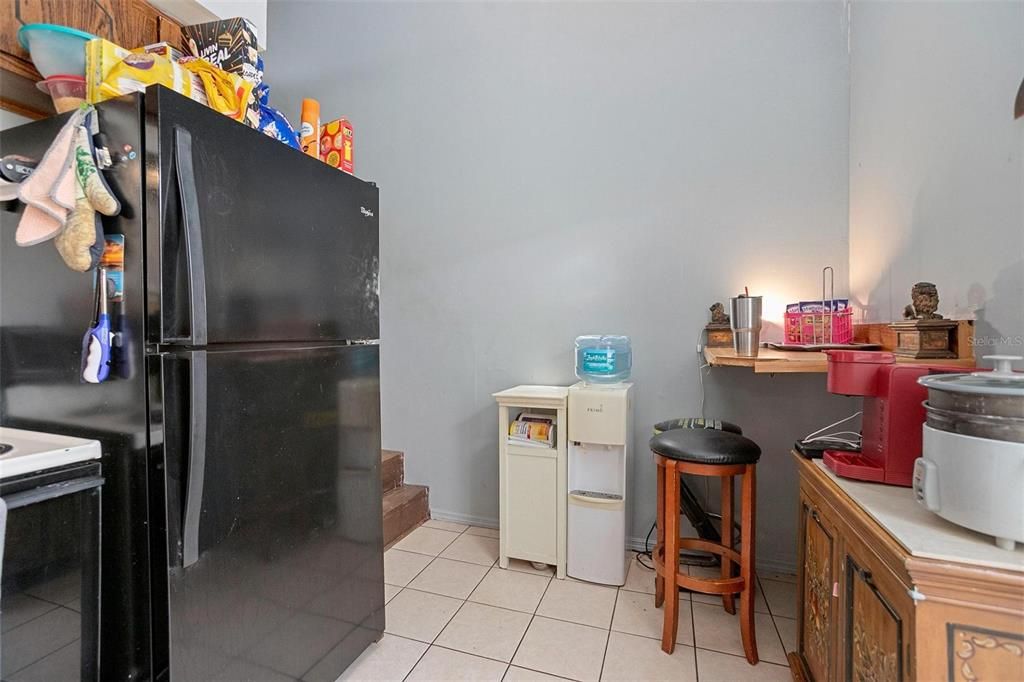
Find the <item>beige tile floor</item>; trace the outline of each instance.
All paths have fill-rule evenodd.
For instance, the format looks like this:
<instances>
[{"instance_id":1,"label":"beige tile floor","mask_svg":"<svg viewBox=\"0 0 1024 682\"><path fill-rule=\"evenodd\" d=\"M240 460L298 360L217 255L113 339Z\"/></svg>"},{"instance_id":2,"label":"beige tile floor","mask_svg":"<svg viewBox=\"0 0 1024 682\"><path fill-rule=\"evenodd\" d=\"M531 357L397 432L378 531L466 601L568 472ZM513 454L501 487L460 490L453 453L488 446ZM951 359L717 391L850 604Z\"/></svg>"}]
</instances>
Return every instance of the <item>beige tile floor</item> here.
<instances>
[{"instance_id":1,"label":"beige tile floor","mask_svg":"<svg viewBox=\"0 0 1024 682\"><path fill-rule=\"evenodd\" d=\"M553 578L551 569L539 571L527 563L513 560L508 571L497 567L498 541L495 530L429 520L385 552L386 634L362 654L340 680L490 680L510 682L524 680L670 680L681 681L790 680L784 652L793 650L795 637L795 585L793 577L776 575L760 579L755 601L757 639L761 664L751 667L742 656L738 619L725 613L718 598L683 593L676 651L670 656L660 650L662 610L653 608L653 572L631 559L626 586L615 588Z\"/></svg>"}]
</instances>

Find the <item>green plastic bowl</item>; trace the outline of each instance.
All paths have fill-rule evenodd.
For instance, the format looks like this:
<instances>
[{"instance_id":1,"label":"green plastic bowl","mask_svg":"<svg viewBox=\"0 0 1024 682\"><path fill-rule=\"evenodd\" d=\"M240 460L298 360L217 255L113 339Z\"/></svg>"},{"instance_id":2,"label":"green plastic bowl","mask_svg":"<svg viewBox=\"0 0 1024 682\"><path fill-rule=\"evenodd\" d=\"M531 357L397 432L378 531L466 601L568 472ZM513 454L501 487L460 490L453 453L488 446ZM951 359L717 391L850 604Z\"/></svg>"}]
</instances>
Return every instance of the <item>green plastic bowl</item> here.
<instances>
[{"instance_id":1,"label":"green plastic bowl","mask_svg":"<svg viewBox=\"0 0 1024 682\"><path fill-rule=\"evenodd\" d=\"M37 69L44 78L60 75L84 76L86 55L85 44L98 36L69 27L42 23L23 25L18 32L18 41L30 54L32 60Z\"/></svg>"}]
</instances>

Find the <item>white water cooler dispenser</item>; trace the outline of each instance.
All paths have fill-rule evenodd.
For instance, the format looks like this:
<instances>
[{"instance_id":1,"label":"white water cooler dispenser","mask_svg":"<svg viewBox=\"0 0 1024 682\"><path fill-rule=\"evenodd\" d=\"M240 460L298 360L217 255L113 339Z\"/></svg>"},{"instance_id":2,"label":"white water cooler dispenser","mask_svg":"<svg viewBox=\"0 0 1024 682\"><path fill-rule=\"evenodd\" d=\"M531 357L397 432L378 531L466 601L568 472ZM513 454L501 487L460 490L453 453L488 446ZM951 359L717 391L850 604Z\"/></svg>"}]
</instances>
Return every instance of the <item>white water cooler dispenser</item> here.
<instances>
[{"instance_id":1,"label":"white water cooler dispenser","mask_svg":"<svg viewBox=\"0 0 1024 682\"><path fill-rule=\"evenodd\" d=\"M624 584L628 567L625 552L629 509L631 505L629 452L632 440L632 383L598 385L580 382L570 387L568 393L568 425L567 572L569 576L585 581L620 586Z\"/></svg>"}]
</instances>

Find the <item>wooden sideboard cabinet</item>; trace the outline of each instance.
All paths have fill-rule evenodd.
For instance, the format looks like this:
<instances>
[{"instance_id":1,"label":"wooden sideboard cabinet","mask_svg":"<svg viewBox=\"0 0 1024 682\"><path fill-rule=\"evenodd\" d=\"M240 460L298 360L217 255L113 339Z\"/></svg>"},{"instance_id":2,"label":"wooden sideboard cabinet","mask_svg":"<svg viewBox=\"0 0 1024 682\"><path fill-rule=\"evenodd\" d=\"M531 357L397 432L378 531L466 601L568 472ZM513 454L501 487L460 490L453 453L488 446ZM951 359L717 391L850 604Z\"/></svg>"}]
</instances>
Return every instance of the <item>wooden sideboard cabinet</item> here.
<instances>
[{"instance_id":1,"label":"wooden sideboard cabinet","mask_svg":"<svg viewBox=\"0 0 1024 682\"><path fill-rule=\"evenodd\" d=\"M823 681L984 680L1024 680L1024 549L1010 552L996 548L991 539L944 521L917 504L910 489L840 479L824 468L820 460L807 460L794 454L800 476L797 651L788 654L794 679Z\"/></svg>"},{"instance_id":2,"label":"wooden sideboard cabinet","mask_svg":"<svg viewBox=\"0 0 1024 682\"><path fill-rule=\"evenodd\" d=\"M70 26L109 40L128 49L163 41L178 46L181 42L181 29L179 24L154 8L143 0L3 0L0 4L0 107L31 118L41 118L55 113L49 96L38 90L35 84L42 78L34 67L27 52L18 42L17 33L22 25L34 23L48 23Z\"/></svg>"}]
</instances>

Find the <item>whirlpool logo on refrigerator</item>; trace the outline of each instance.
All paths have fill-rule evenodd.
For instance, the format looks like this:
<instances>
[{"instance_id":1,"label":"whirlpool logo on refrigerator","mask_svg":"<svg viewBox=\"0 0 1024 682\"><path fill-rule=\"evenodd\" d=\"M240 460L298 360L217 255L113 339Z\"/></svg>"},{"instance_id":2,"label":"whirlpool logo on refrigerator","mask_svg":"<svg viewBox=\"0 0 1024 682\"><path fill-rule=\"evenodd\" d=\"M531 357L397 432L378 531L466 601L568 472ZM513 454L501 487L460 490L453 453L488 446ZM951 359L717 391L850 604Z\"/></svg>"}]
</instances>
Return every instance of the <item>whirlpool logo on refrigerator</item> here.
<instances>
[{"instance_id":1,"label":"whirlpool logo on refrigerator","mask_svg":"<svg viewBox=\"0 0 1024 682\"><path fill-rule=\"evenodd\" d=\"M374 215L373 211L361 206L360 209L360 213L365 217L373 217Z\"/></svg>"}]
</instances>

